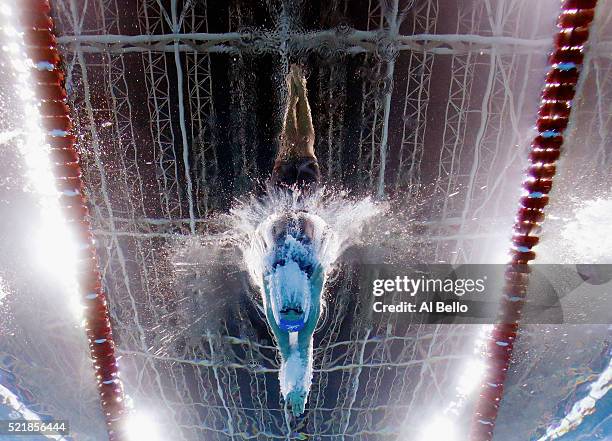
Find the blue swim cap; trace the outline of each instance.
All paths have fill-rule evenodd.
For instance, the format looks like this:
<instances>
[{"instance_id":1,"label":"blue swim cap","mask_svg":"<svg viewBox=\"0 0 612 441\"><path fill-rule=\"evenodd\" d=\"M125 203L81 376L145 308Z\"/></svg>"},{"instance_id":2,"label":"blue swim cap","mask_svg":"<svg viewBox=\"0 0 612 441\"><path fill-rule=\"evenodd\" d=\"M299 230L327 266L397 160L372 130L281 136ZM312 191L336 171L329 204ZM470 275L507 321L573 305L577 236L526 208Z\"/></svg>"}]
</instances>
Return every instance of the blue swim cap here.
<instances>
[{"instance_id":1,"label":"blue swim cap","mask_svg":"<svg viewBox=\"0 0 612 441\"><path fill-rule=\"evenodd\" d=\"M292 320L288 320L281 318L280 317L280 321L279 326L282 330L290 332L297 332L301 330L305 327L305 321L304 319Z\"/></svg>"}]
</instances>

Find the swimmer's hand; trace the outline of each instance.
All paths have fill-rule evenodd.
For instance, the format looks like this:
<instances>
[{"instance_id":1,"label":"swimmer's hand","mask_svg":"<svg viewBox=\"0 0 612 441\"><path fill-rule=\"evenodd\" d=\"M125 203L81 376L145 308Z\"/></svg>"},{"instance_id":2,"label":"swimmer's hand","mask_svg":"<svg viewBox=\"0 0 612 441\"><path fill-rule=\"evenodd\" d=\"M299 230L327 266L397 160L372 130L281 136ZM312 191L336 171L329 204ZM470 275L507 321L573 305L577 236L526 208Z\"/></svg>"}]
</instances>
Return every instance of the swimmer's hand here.
<instances>
[{"instance_id":1,"label":"swimmer's hand","mask_svg":"<svg viewBox=\"0 0 612 441\"><path fill-rule=\"evenodd\" d=\"M292 414L297 417L303 414L305 409L307 394L307 392L300 388L298 388L291 391L287 394L286 400L289 405L291 409Z\"/></svg>"}]
</instances>

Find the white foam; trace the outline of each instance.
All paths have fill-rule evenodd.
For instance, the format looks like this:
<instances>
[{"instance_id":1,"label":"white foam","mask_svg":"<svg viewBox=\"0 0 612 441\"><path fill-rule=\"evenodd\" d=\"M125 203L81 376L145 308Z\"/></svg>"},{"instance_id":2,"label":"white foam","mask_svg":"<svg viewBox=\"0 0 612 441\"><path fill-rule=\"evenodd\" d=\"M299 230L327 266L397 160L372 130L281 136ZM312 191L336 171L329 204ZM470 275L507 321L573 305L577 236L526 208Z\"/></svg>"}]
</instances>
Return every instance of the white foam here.
<instances>
[{"instance_id":1,"label":"white foam","mask_svg":"<svg viewBox=\"0 0 612 441\"><path fill-rule=\"evenodd\" d=\"M273 225L287 213L297 213L310 221L313 226L312 245L313 258L320 264L326 275L345 249L360 240L361 231L366 223L381 211L369 197L357 200L348 198L345 192L332 193L321 190L301 199L287 192L271 192L266 198L260 199L252 198L245 202L239 204L230 212L234 230L240 234L236 244L242 253L244 263L254 283L262 290L263 278L276 242L273 236Z\"/></svg>"},{"instance_id":2,"label":"white foam","mask_svg":"<svg viewBox=\"0 0 612 441\"><path fill-rule=\"evenodd\" d=\"M269 274L266 278L269 287L271 306L276 321L280 324L280 311L283 307L283 303L292 304L300 304L303 310L305 317L308 317L311 305L311 293L309 280L307 275L299 267L295 261L291 260L284 265L277 267L276 270Z\"/></svg>"},{"instance_id":3,"label":"white foam","mask_svg":"<svg viewBox=\"0 0 612 441\"><path fill-rule=\"evenodd\" d=\"M565 242L573 251L576 256L584 263L612 263L612 229L611 225L612 213L612 199L599 198L594 200L587 201L581 206L575 210L573 219L566 223L562 230L561 234Z\"/></svg>"}]
</instances>

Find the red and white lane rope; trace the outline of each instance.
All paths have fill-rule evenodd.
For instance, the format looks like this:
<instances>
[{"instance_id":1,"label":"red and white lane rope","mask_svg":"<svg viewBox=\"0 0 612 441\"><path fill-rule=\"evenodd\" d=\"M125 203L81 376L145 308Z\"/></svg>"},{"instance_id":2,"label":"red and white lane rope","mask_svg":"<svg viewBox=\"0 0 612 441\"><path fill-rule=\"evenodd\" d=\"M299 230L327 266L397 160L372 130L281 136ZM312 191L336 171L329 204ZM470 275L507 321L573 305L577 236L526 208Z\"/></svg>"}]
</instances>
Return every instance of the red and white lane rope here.
<instances>
[{"instance_id":1,"label":"red and white lane rope","mask_svg":"<svg viewBox=\"0 0 612 441\"><path fill-rule=\"evenodd\" d=\"M72 127L64 81L56 39L53 33L53 22L50 16L50 3L46 0L19 0L17 24L22 32L27 54L32 62L31 76L36 97L40 103L39 110L41 124L45 133L44 142L49 145L49 151L56 187L60 194L59 203L64 217L76 242L78 251L76 274L83 305L83 317L100 396L100 400L111 441L123 439L118 426L125 410L123 386L120 379L107 302L102 283L91 227L89 212L83 189L83 184L78 152L75 146L76 138L71 132Z\"/></svg>"},{"instance_id":2,"label":"red and white lane rope","mask_svg":"<svg viewBox=\"0 0 612 441\"><path fill-rule=\"evenodd\" d=\"M488 365L481 387L470 437L471 441L492 441L495 423L503 393L506 378L527 289L530 269L528 264L537 257L533 249L539 241L541 225L556 171L556 162L560 155L576 89L584 58L585 45L589 35L589 27L593 21L597 0L564 0L557 24L559 30L554 39L554 50L550 57L550 68L547 75L537 121L538 134L532 142L526 179L523 183L524 194L521 198L512 237L511 260L504 275L506 280L498 319L487 346L486 356Z\"/></svg>"}]
</instances>

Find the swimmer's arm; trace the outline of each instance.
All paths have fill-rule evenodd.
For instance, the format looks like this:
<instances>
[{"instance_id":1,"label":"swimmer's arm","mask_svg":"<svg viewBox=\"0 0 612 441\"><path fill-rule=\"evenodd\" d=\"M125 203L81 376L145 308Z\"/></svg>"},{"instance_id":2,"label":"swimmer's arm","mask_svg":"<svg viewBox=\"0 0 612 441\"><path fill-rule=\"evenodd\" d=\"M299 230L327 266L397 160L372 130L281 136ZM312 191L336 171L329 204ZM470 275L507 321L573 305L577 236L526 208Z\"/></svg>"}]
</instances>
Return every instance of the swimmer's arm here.
<instances>
[{"instance_id":1,"label":"swimmer's arm","mask_svg":"<svg viewBox=\"0 0 612 441\"><path fill-rule=\"evenodd\" d=\"M319 265L315 270L310 278L311 290L313 294L312 303L307 321L304 328L298 332L298 345L297 349L299 356L302 369L301 369L298 374L309 386L312 377L312 369L313 335L319 319L321 310L321 299L325 276L323 268ZM305 390L299 387L295 390L293 400L295 402L293 407L301 413L307 399L309 387Z\"/></svg>"},{"instance_id":2,"label":"swimmer's arm","mask_svg":"<svg viewBox=\"0 0 612 441\"><path fill-rule=\"evenodd\" d=\"M281 354L280 379L284 384L280 385L286 400L295 416L301 415L304 411L309 394L312 377L312 368L313 334L320 316L321 306L321 297L325 275L323 269L320 265L313 273L310 279L312 292L317 294L313 296L313 301L305 328L298 332L298 342L297 346L292 347L289 341L289 333L280 329L277 324L270 306L268 285L264 279L265 311L267 321L277 341L278 347ZM297 354L297 359L291 356Z\"/></svg>"},{"instance_id":3,"label":"swimmer's arm","mask_svg":"<svg viewBox=\"0 0 612 441\"><path fill-rule=\"evenodd\" d=\"M266 296L265 309L265 313L268 324L273 334L277 341L279 347L283 356L288 356L289 340L288 332L281 330L277 324L272 311L270 304L269 298L269 294L268 285L264 279L264 295Z\"/></svg>"},{"instance_id":4,"label":"swimmer's arm","mask_svg":"<svg viewBox=\"0 0 612 441\"><path fill-rule=\"evenodd\" d=\"M311 338L316 328L321 312L321 300L325 277L324 271L321 265L318 265L310 278L311 290L312 293L316 293L313 297L308 319L307 320L304 328L299 333L300 345L306 347L312 343Z\"/></svg>"},{"instance_id":5,"label":"swimmer's arm","mask_svg":"<svg viewBox=\"0 0 612 441\"><path fill-rule=\"evenodd\" d=\"M265 312L267 321L273 334L277 341L277 345L281 356L280 372L279 379L281 382L281 390L292 412L296 416L301 415L304 411L309 391L312 374L312 337L309 338L305 341L301 341L301 335L298 335L298 347L292 347L289 340L289 333L280 329L276 322L272 310L267 301L266 302ZM269 297L269 292L266 283L264 282L265 295ZM287 362L293 360L291 367ZM298 355L297 359L292 357L292 355Z\"/></svg>"},{"instance_id":6,"label":"swimmer's arm","mask_svg":"<svg viewBox=\"0 0 612 441\"><path fill-rule=\"evenodd\" d=\"M301 415L304 411L308 398L311 387L313 372L313 361L312 336L304 344L301 340L296 348L290 348L291 358L283 359L281 365L279 379L281 382L281 389L286 400L295 416Z\"/></svg>"}]
</instances>

